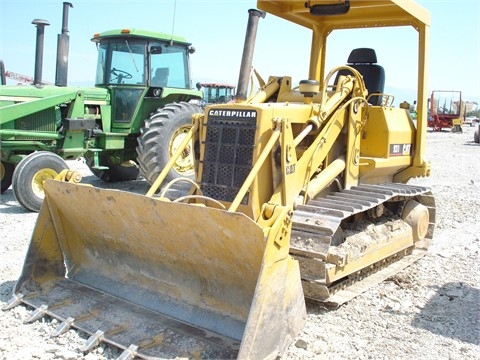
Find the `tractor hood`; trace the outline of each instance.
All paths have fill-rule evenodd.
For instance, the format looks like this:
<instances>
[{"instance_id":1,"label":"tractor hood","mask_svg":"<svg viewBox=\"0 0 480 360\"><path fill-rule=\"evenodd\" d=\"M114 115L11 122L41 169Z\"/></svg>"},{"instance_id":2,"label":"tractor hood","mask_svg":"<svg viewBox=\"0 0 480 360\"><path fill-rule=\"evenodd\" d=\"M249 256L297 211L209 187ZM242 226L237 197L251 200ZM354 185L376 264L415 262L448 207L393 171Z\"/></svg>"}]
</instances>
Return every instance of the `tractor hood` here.
<instances>
[{"instance_id":1,"label":"tractor hood","mask_svg":"<svg viewBox=\"0 0 480 360\"><path fill-rule=\"evenodd\" d=\"M12 104L12 101L16 103L66 94L81 92L84 94L85 101L102 101L107 102L110 98L108 90L103 88L95 87L72 87L42 86L40 87L31 85L23 86L17 86L14 85L10 86L0 86L0 104L3 106Z\"/></svg>"}]
</instances>

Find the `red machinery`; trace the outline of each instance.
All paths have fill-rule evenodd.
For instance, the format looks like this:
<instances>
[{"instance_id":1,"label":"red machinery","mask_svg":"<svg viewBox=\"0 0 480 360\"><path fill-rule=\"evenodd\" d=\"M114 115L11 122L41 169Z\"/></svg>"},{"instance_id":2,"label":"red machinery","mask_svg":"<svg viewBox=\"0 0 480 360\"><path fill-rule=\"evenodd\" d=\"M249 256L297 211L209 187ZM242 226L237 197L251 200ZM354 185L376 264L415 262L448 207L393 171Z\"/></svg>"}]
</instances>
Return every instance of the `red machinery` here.
<instances>
[{"instance_id":1,"label":"red machinery","mask_svg":"<svg viewBox=\"0 0 480 360\"><path fill-rule=\"evenodd\" d=\"M452 132L462 132L462 128L464 113L464 107L462 101L462 95L461 91L453 91L437 90L432 92L431 96L429 100L430 107L429 109L428 126L433 128L434 131L440 131L444 128L452 128Z\"/></svg>"}]
</instances>

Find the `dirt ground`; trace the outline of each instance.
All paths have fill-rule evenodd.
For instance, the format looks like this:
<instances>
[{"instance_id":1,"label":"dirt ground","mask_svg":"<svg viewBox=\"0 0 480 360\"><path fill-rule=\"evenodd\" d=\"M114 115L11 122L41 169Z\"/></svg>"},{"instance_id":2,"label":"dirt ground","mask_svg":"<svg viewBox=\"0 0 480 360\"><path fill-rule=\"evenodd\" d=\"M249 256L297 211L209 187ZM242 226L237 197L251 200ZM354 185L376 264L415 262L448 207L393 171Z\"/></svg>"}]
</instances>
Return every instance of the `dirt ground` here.
<instances>
[{"instance_id":1,"label":"dirt ground","mask_svg":"<svg viewBox=\"0 0 480 360\"><path fill-rule=\"evenodd\" d=\"M430 186L436 198L437 213L434 239L426 256L408 268L335 310L326 310L317 304L307 303L308 317L304 330L288 350L285 359L459 359L480 359L480 145L473 143L473 127L464 126L462 134L445 131L428 133L427 157L433 165L430 178L414 179L411 183ZM90 360L113 359L119 356L119 350L102 344L86 354L79 350L87 336L73 329L54 339L48 335L58 325L57 321L46 317L29 324L22 323L32 310L21 305L7 311L0 311L0 360L21 359L61 359L65 360L84 359ZM16 202L10 189L0 197L0 306L4 306L11 298L14 285L20 274L25 255L37 214L28 212ZM125 190L145 193L149 187L143 180L114 186ZM107 186L86 171L84 181L103 187ZM73 162L71 166L86 170L81 162Z\"/></svg>"}]
</instances>

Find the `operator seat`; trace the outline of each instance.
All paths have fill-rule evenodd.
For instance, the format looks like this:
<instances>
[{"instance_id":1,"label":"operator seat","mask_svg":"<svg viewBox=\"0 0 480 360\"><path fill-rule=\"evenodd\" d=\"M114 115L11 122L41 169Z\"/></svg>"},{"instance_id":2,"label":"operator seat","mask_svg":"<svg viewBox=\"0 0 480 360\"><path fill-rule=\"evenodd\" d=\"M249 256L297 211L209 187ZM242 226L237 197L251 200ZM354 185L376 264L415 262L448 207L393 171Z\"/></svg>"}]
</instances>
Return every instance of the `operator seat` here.
<instances>
[{"instance_id":1,"label":"operator seat","mask_svg":"<svg viewBox=\"0 0 480 360\"><path fill-rule=\"evenodd\" d=\"M383 67L377 64L377 57L374 49L368 48L358 48L351 51L347 61L349 66L359 71L363 78L369 95L373 93L384 93L385 73ZM382 96L373 96L369 99L369 103L373 105L381 105L382 100ZM336 85L339 75L351 75L347 70L340 70L337 75L335 82Z\"/></svg>"},{"instance_id":2,"label":"operator seat","mask_svg":"<svg viewBox=\"0 0 480 360\"><path fill-rule=\"evenodd\" d=\"M167 86L168 79L169 73L169 68L167 67L163 67L161 68L157 68L155 72L155 76L152 78L151 83L152 86L158 86L163 87Z\"/></svg>"}]
</instances>

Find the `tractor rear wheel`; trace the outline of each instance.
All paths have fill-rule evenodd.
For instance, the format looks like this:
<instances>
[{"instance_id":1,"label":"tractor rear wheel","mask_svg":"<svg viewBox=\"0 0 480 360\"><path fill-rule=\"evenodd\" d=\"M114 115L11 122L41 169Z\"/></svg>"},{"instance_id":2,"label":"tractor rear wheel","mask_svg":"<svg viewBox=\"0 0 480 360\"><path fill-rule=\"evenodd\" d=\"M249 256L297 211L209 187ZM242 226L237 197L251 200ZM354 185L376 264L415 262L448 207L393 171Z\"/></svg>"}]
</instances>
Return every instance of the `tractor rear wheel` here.
<instances>
[{"instance_id":1,"label":"tractor rear wheel","mask_svg":"<svg viewBox=\"0 0 480 360\"><path fill-rule=\"evenodd\" d=\"M181 102L169 104L155 112L140 130L140 135L138 138L137 155L138 154L137 160L142 174L149 183L153 184L160 173L182 142L188 132L192 126L192 115L198 113L203 113L203 109L199 106L189 103ZM175 163L165 179L165 183L180 177L186 177L194 180L195 174L193 145L190 143Z\"/></svg>"},{"instance_id":2,"label":"tractor rear wheel","mask_svg":"<svg viewBox=\"0 0 480 360\"><path fill-rule=\"evenodd\" d=\"M476 130L475 129L474 136L474 142L476 143L480 143L480 124Z\"/></svg>"},{"instance_id":3,"label":"tractor rear wheel","mask_svg":"<svg viewBox=\"0 0 480 360\"><path fill-rule=\"evenodd\" d=\"M69 168L66 162L59 156L53 153L45 151L39 151L31 154L24 158L16 167L13 173L12 184L15 196L17 200L22 206L31 211L37 212L40 210L44 197L44 182L48 179L54 179L61 171Z\"/></svg>"},{"instance_id":4,"label":"tractor rear wheel","mask_svg":"<svg viewBox=\"0 0 480 360\"><path fill-rule=\"evenodd\" d=\"M132 161L128 161L121 164L115 164L110 160L108 156L104 155L99 155L99 165L101 166L108 167L108 169L97 169L93 167L94 163L94 158L86 155L86 163L92 173L96 176L102 180L106 182L114 182L136 180L139 174L139 170L137 164Z\"/></svg>"},{"instance_id":5,"label":"tractor rear wheel","mask_svg":"<svg viewBox=\"0 0 480 360\"><path fill-rule=\"evenodd\" d=\"M4 193L10 186L12 182L13 173L15 168L14 164L1 161L0 168L1 193Z\"/></svg>"}]
</instances>

